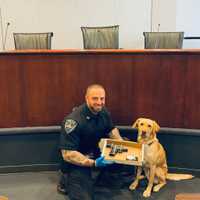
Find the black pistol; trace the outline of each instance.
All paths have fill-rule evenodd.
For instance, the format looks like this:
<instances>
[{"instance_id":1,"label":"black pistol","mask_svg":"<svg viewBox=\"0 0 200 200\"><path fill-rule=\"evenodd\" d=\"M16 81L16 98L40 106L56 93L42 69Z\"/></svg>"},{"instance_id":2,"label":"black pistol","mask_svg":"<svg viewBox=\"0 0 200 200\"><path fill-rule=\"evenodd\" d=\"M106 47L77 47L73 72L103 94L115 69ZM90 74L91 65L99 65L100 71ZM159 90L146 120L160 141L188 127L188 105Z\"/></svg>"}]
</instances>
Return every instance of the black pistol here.
<instances>
[{"instance_id":1,"label":"black pistol","mask_svg":"<svg viewBox=\"0 0 200 200\"><path fill-rule=\"evenodd\" d=\"M111 144L107 144L106 147L111 148L109 155L110 156L114 156L118 153L128 152L128 149L123 147L122 145L116 145L112 143Z\"/></svg>"}]
</instances>

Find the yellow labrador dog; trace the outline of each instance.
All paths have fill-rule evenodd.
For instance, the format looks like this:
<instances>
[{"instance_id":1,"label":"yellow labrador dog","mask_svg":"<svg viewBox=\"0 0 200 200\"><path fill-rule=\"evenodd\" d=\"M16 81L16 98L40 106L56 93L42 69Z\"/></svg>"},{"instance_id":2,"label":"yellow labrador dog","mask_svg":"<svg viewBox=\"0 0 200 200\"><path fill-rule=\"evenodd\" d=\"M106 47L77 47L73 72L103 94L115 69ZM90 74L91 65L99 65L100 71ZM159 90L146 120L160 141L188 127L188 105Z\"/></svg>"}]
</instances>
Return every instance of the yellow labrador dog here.
<instances>
[{"instance_id":1,"label":"yellow labrador dog","mask_svg":"<svg viewBox=\"0 0 200 200\"><path fill-rule=\"evenodd\" d=\"M148 197L151 195L152 187L154 192L156 192L160 190L166 183L166 179L175 180L189 179L193 177L192 175L182 174L169 174L166 159L166 155L165 151L163 147L159 142L156 136L156 134L159 130L160 128L158 124L154 121L150 119L144 118L140 118L136 120L136 121L133 125L133 127L138 129L138 139L137 137L138 142L144 144L144 159L143 166L137 168L137 173L135 181L129 186L129 190L134 190L137 186L139 182L140 179L144 178L144 176L141 176L142 172L144 169L144 173L148 180L148 185L146 189L143 194L144 197Z\"/></svg>"}]
</instances>

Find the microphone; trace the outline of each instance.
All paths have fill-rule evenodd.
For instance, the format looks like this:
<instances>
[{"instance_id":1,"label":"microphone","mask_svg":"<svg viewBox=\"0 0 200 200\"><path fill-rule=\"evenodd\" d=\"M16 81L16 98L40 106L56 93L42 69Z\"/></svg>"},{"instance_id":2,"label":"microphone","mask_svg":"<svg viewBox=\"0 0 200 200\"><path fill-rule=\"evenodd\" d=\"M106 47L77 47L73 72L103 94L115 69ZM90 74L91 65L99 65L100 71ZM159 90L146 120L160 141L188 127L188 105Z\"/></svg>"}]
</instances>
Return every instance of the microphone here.
<instances>
[{"instance_id":1,"label":"microphone","mask_svg":"<svg viewBox=\"0 0 200 200\"><path fill-rule=\"evenodd\" d=\"M4 39L3 44L3 50L5 50L6 42L7 38L8 28L10 24L10 22L7 22L6 26Z\"/></svg>"},{"instance_id":2,"label":"microphone","mask_svg":"<svg viewBox=\"0 0 200 200\"><path fill-rule=\"evenodd\" d=\"M157 32L159 32L160 26L160 24L158 24Z\"/></svg>"}]
</instances>

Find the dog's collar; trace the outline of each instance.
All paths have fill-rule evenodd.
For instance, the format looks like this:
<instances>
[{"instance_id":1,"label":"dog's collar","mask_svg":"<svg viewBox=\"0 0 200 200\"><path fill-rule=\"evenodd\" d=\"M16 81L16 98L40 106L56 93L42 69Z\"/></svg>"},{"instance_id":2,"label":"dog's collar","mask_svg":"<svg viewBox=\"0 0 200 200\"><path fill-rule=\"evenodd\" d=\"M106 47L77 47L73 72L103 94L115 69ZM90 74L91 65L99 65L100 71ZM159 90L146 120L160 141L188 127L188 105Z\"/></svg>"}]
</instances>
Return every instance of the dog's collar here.
<instances>
[{"instance_id":1,"label":"dog's collar","mask_svg":"<svg viewBox=\"0 0 200 200\"><path fill-rule=\"evenodd\" d=\"M157 138L153 138L153 139L143 143L146 144L149 146L151 146L154 142L158 142L158 139Z\"/></svg>"}]
</instances>

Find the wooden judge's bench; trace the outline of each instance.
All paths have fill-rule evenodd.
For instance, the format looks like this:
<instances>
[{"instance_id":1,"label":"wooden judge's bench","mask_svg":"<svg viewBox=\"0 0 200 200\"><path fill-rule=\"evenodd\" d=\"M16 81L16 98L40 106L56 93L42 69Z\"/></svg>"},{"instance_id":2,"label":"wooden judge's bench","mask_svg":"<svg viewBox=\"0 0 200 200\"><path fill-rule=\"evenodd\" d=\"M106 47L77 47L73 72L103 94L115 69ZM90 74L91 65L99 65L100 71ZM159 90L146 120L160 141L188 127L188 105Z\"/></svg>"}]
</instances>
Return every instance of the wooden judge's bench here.
<instances>
[{"instance_id":1,"label":"wooden judge's bench","mask_svg":"<svg viewBox=\"0 0 200 200\"><path fill-rule=\"evenodd\" d=\"M0 103L0 114L1 112L0 125L1 128L10 127L41 126L58 125L66 114L70 112L74 106L81 104L84 100L84 93L86 88L89 84L96 83L102 84L106 88L107 94L107 106L111 112L113 120L116 124L123 125L131 125L137 118L142 116L155 119L162 127L187 128L195 129L200 128L200 106L199 102L200 98L200 50L187 49L177 50L152 50L137 49L101 50L90 50L69 49L65 50L40 50L18 51L8 51L0 53L0 90L1 94Z\"/></svg>"}]
</instances>

